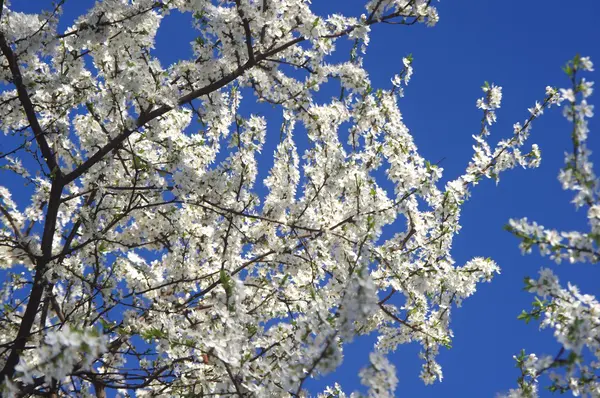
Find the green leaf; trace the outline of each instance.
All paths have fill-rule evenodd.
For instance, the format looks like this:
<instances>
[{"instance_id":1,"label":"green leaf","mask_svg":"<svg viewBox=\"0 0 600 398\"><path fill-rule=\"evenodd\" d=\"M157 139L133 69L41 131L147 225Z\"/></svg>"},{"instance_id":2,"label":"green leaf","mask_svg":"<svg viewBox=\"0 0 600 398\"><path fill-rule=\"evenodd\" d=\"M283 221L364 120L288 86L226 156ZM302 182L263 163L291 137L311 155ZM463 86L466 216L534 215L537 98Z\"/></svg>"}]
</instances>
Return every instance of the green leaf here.
<instances>
[{"instance_id":1,"label":"green leaf","mask_svg":"<svg viewBox=\"0 0 600 398\"><path fill-rule=\"evenodd\" d=\"M527 312L524 309L522 312L517 318L519 320L525 321L526 325L527 324L531 321L531 315Z\"/></svg>"},{"instance_id":2,"label":"green leaf","mask_svg":"<svg viewBox=\"0 0 600 398\"><path fill-rule=\"evenodd\" d=\"M145 161L140 157L138 155L134 154L133 157L133 164L135 169L140 170L146 170L147 168L147 166L146 161Z\"/></svg>"},{"instance_id":3,"label":"green leaf","mask_svg":"<svg viewBox=\"0 0 600 398\"><path fill-rule=\"evenodd\" d=\"M224 288L226 293L226 295L228 298L232 296L233 290L233 282L229 274L223 269L220 272L220 281Z\"/></svg>"},{"instance_id":4,"label":"green leaf","mask_svg":"<svg viewBox=\"0 0 600 398\"><path fill-rule=\"evenodd\" d=\"M106 242L102 241L98 246L98 250L100 253L104 253L108 251L108 246Z\"/></svg>"},{"instance_id":5,"label":"green leaf","mask_svg":"<svg viewBox=\"0 0 600 398\"><path fill-rule=\"evenodd\" d=\"M163 331L162 330L155 327L140 333L141 337L146 340L159 339L166 338L167 334Z\"/></svg>"},{"instance_id":6,"label":"green leaf","mask_svg":"<svg viewBox=\"0 0 600 398\"><path fill-rule=\"evenodd\" d=\"M368 229L374 229L375 225L375 221L372 215L368 215L367 220L368 225Z\"/></svg>"},{"instance_id":7,"label":"green leaf","mask_svg":"<svg viewBox=\"0 0 600 398\"><path fill-rule=\"evenodd\" d=\"M53 180L55 179L58 172L58 166L57 166L51 171L50 175L50 179Z\"/></svg>"},{"instance_id":8,"label":"green leaf","mask_svg":"<svg viewBox=\"0 0 600 398\"><path fill-rule=\"evenodd\" d=\"M100 318L99 321L102 326L104 330L110 329L111 325L111 324L104 319L102 318Z\"/></svg>"},{"instance_id":9,"label":"green leaf","mask_svg":"<svg viewBox=\"0 0 600 398\"><path fill-rule=\"evenodd\" d=\"M258 329L255 325L249 324L248 323L247 328L249 335L255 335Z\"/></svg>"}]
</instances>

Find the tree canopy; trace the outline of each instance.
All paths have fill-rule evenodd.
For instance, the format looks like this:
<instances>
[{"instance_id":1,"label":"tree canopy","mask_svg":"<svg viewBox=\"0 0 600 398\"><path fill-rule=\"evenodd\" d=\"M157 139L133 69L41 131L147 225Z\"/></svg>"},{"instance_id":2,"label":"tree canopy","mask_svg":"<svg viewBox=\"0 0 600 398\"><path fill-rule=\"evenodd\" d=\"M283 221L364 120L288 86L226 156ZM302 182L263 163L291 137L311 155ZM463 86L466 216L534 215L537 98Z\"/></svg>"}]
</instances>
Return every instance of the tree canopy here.
<instances>
[{"instance_id":1,"label":"tree canopy","mask_svg":"<svg viewBox=\"0 0 600 398\"><path fill-rule=\"evenodd\" d=\"M413 58L407 54L389 89L373 87L364 64L371 31L381 24L437 24L437 11L430 0L369 0L362 15L317 15L308 0L101 0L63 32L57 28L66 0L41 14L19 13L0 0L0 126L13 149L0 154L3 177L0 184L0 378L3 396L300 396L307 396L306 380L339 367L346 345L359 335L376 334L378 339L360 376L369 397L395 397L398 378L388 355L403 343L420 344L423 381L428 384L441 380L442 370L436 359L441 347L451 347L450 315L482 282L490 281L499 269L492 259L476 257L463 264L452 259L452 243L460 228L461 210L475 184L487 178L497 181L505 169L538 167L540 148L527 142L534 122L547 109L561 104L573 127L573 152L560 176L564 188L576 191L575 205L588 207L590 233L560 233L520 219L506 227L521 239L524 252L536 246L557 260L597 262L600 221L598 186L585 144L592 86L580 73L594 69L588 57L576 57L565 69L573 83L570 90L547 87L510 134L493 146L487 140L502 100L502 87L487 82L476 105L481 111L481 129L474 137L473 156L463 174L441 184L442 167L420 155L397 104L413 74ZM522 375L509 397L535 396L540 377L552 368L565 368L563 373L551 375L551 389L600 396L595 362L584 366L583 348L598 355L600 306L594 298L560 286L551 272L543 270L539 280L527 279L527 288L539 296L532 311L520 315L525 321L542 318L565 348L555 357L517 356ZM194 16L193 57L164 67L152 51L161 20L175 10ZM252 102L270 103L282 117L273 120L243 111ZM353 51L333 61L338 42L350 39ZM316 93L325 85L337 84L337 95L324 101ZM316 393L323 397L347 396L341 384ZM273 163L264 181L257 177L267 156ZM266 139L278 142L275 154L262 152ZM383 228L397 228L392 237L382 237ZM256 191L264 183L266 196ZM298 136L308 145L299 148Z\"/></svg>"}]
</instances>

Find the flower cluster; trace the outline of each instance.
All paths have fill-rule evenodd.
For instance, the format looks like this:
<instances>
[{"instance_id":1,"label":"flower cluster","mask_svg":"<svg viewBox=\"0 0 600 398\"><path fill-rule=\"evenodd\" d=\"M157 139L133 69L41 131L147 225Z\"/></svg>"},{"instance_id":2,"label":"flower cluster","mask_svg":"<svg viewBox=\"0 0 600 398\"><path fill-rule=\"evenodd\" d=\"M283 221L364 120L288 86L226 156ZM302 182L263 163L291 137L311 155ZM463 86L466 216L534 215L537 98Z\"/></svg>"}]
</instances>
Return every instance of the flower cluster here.
<instances>
[{"instance_id":1,"label":"flower cluster","mask_svg":"<svg viewBox=\"0 0 600 398\"><path fill-rule=\"evenodd\" d=\"M0 190L0 273L2 300L0 315L0 381L8 393L53 396L96 394L103 397L117 390L141 396L305 396L307 379L335 370L343 360L346 344L363 333L377 335L370 366L360 373L372 396L392 396L398 381L387 357L402 344L414 342L421 346L422 380L430 384L443 377L436 357L442 348L451 346L451 312L499 270L491 259L478 258L457 265L451 249L460 227L460 213L473 185L515 166L534 167L539 163L539 149L521 152L534 120L549 106L557 102L558 93L551 89L512 136L492 148L486 140L502 96L500 86L486 85L478 106L484 113L473 157L465 173L442 186L442 168L421 157L397 103L413 73L412 57L406 57L389 90L375 90L363 65L371 31L382 23L435 25L439 15L429 0L367 0L365 15L316 15L309 1L103 0L60 32L57 24L69 2L57 2L52 10L35 16L17 13L5 2L0 19L0 128L14 146L8 156L0 158L2 172L11 174ZM160 23L174 11L185 13L194 21L193 56L165 67L152 49ZM271 105L282 117L265 117L247 112L254 100ZM330 56L342 39L355 43L348 60ZM335 97L325 101L314 93L325 87L336 90ZM279 138L271 166L265 142ZM589 115L589 107L577 106L577 114ZM342 388L336 385L329 394L343 396Z\"/></svg>"},{"instance_id":2,"label":"flower cluster","mask_svg":"<svg viewBox=\"0 0 600 398\"><path fill-rule=\"evenodd\" d=\"M80 331L68 328L47 332L41 345L34 350L21 357L19 362L15 368L21 382L34 385L39 379L46 383L52 383L52 380L62 380L75 371L91 371L91 365L107 350L105 337L99 335L95 329L87 329ZM16 386L9 383L9 390L19 390Z\"/></svg>"},{"instance_id":3,"label":"flower cluster","mask_svg":"<svg viewBox=\"0 0 600 398\"><path fill-rule=\"evenodd\" d=\"M518 381L519 387L510 391L506 396L530 398L538 396L541 376L547 374L550 381L549 390L555 392L571 392L573 396L600 397L600 304L594 296L580 293L577 287L569 283L566 289L560 286L557 276L549 269L542 269L538 279L526 278L526 290L536 295L532 310L523 312L518 318L527 322L541 319L541 328L551 328L561 348L557 355L538 358L535 354L526 355L525 351L514 357L521 372ZM529 253L536 245L541 254L549 256L558 263L566 259L571 263L582 262L596 263L600 261L599 239L600 235L600 204L598 194L599 180L595 176L586 143L589 130L586 119L592 116L593 106L586 102L592 92L593 83L579 76L580 72L593 71L593 65L589 58L577 56L563 68L573 83L573 88L560 90L560 100L565 102L564 115L573 125L572 138L574 153L567 154L565 164L558 177L564 189L575 191L574 205L578 208L586 205L590 231L586 232L573 231L563 232L546 228L525 218L511 221L506 228L521 240L520 247L524 253Z\"/></svg>"}]
</instances>

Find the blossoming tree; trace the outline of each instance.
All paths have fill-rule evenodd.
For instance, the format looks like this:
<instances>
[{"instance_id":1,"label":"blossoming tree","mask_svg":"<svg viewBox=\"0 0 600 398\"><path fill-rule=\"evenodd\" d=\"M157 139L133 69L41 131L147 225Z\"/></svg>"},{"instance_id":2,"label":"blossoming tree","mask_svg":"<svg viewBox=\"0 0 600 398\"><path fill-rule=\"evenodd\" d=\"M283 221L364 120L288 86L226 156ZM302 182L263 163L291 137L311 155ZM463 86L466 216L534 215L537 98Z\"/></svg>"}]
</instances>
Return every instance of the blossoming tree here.
<instances>
[{"instance_id":1,"label":"blossoming tree","mask_svg":"<svg viewBox=\"0 0 600 398\"><path fill-rule=\"evenodd\" d=\"M494 148L485 141L503 95L500 87L486 84L477 105L482 111L481 131L475 137L475 153L464 174L440 187L441 168L420 156L396 104L413 72L409 56L388 90L373 89L362 63L371 30L381 23L434 25L439 17L429 0L368 0L362 16L318 16L307 0L104 0L74 21L65 32L56 29L65 1L56 1L55 8L36 16L17 12L0 0L0 127L14 148L1 154L2 182L0 189L0 259L2 294L0 313L0 379L4 396L124 395L149 396L303 396L307 378L333 370L341 363L345 344L358 335L375 333L379 339L360 375L371 396L393 396L397 380L387 354L403 343L421 344L422 380L430 384L443 375L436 359L439 348L451 344L450 311L499 269L492 260L480 258L456 265L450 250L470 188L484 178L498 179L502 171L516 166L535 167L540 161L537 147L523 149L533 121L561 95L549 87L543 101L530 108L528 118ZM198 38L193 42L194 58L163 67L151 50L161 19L174 9L192 14ZM274 126L261 116L242 117L244 101L270 102L283 116L283 124ZM267 139L279 142L266 180L257 181L261 147ZM328 58L339 40L352 40L355 48L346 61L331 63ZM313 94L325 84L341 85L341 94L323 103ZM380 237L383 227L404 222L405 227L387 240ZM334 385L321 396L343 396L342 386ZM309 142L307 150L296 148L299 135ZM269 193L258 196L255 185L264 183ZM383 176L395 189L387 191L380 181Z\"/></svg>"},{"instance_id":2,"label":"blossoming tree","mask_svg":"<svg viewBox=\"0 0 600 398\"><path fill-rule=\"evenodd\" d=\"M542 318L541 327L554 328L554 336L562 346L556 355L539 357L534 354L525 355L525 351L515 358L521 371L518 388L509 392L508 397L538 397L540 376L548 374L550 381L548 390L564 393L569 391L575 396L600 397L600 304L594 296L580 293L577 287L569 283L566 289L560 285L557 277L549 268L543 268L538 279L526 278L526 289L536 295L532 310L524 312L518 317L526 322ZM600 261L600 181L596 176L589 158L591 153L586 145L589 131L587 119L593 116L593 106L586 101L593 91L593 83L580 76L582 72L594 70L590 58L577 56L563 68L571 80L572 88L561 90L560 102L565 101L564 116L574 125L571 135L573 152L566 155L564 167L558 175L563 188L577 193L572 201L576 208L586 207L590 228L589 232L567 231L561 232L541 226L524 218L510 221L507 229L522 240L520 246L524 253L530 253L533 247L538 247L541 254L547 256L559 263L563 261L596 263Z\"/></svg>"}]
</instances>

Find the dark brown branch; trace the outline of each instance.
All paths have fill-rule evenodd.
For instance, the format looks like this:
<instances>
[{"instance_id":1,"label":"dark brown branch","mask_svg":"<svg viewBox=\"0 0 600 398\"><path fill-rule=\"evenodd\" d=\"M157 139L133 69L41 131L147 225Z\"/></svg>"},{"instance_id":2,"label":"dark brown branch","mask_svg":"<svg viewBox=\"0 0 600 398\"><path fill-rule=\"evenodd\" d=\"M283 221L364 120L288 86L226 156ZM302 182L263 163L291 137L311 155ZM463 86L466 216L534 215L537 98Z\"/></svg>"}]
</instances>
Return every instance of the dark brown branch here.
<instances>
[{"instance_id":1,"label":"dark brown branch","mask_svg":"<svg viewBox=\"0 0 600 398\"><path fill-rule=\"evenodd\" d=\"M254 53L252 45L252 36L249 21L245 16L244 12L241 7L241 0L236 0L236 5L238 13L242 21L244 31L245 35L245 42L247 49L249 62L252 63L254 62Z\"/></svg>"},{"instance_id":2,"label":"dark brown branch","mask_svg":"<svg viewBox=\"0 0 600 398\"><path fill-rule=\"evenodd\" d=\"M33 326L38 309L42 299L45 285L43 276L52 253L52 246L61 196L64 185L62 173L45 137L44 132L37 119L34 107L23 81L16 57L13 52L4 35L0 31L0 49L7 59L9 66L18 95L30 125L35 135L36 140L52 176L52 183L41 244L42 256L37 261L32 289L27 306L11 351L0 374L0 380L14 375L15 367L19 360L20 353L24 348Z\"/></svg>"},{"instance_id":3,"label":"dark brown branch","mask_svg":"<svg viewBox=\"0 0 600 398\"><path fill-rule=\"evenodd\" d=\"M4 34L0 32L0 49L8 61L9 66L18 95L24 111L35 136L37 143L49 169L51 174L57 177L61 177L61 171L54 155L45 137L45 133L39 123L35 111L34 106L28 93L23 80L16 56L7 42Z\"/></svg>"},{"instance_id":4,"label":"dark brown branch","mask_svg":"<svg viewBox=\"0 0 600 398\"><path fill-rule=\"evenodd\" d=\"M63 186L60 179L56 179L53 183L51 188L41 246L42 246L42 257L38 258L35 270L35 275L32 289L26 309L23 315L19 329L13 346L4 367L0 373L0 380L4 380L5 377L11 378L14 374L16 366L19 360L19 355L24 348L34 323L43 295L45 286L44 275L48 263L52 255L52 245Z\"/></svg>"}]
</instances>

